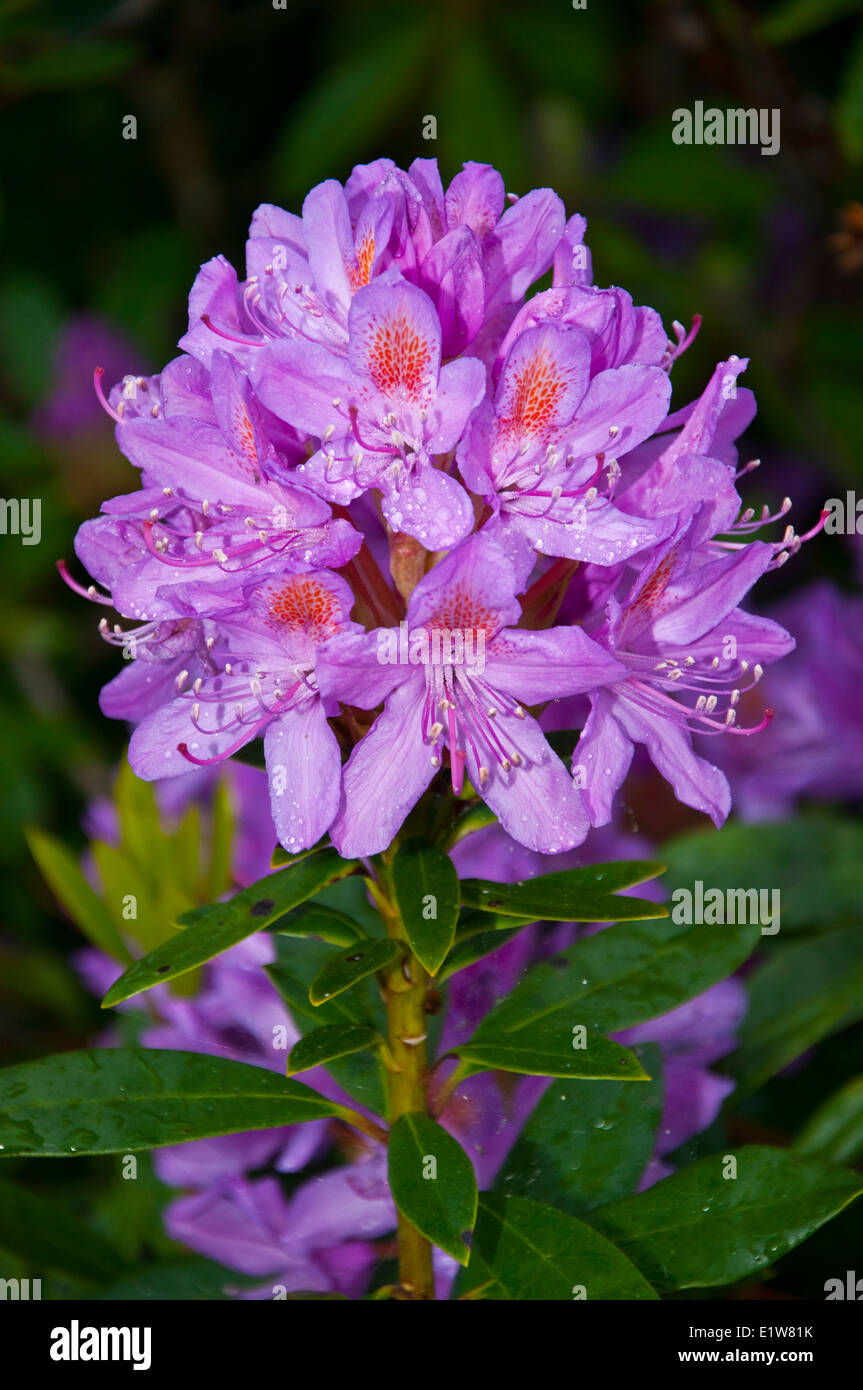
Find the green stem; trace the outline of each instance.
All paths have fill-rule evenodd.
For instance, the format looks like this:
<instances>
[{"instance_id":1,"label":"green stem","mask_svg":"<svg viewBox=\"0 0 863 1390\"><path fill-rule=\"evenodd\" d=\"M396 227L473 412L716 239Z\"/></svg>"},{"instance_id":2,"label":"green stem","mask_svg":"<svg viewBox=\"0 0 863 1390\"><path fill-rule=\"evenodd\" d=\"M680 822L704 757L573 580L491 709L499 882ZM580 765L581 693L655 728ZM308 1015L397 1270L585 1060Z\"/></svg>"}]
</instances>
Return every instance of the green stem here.
<instances>
[{"instance_id":1,"label":"green stem","mask_svg":"<svg viewBox=\"0 0 863 1390\"><path fill-rule=\"evenodd\" d=\"M427 1094L428 1068L426 1037L426 1005L429 977L409 948L407 936L398 911L389 894L384 901L382 894L380 901L389 935L402 943L406 953L387 973L384 992L388 1023L388 1046L394 1069L387 1071L390 1124L407 1113L428 1114ZM431 1246L427 1239L399 1212L398 1221L399 1277L402 1295L414 1300L434 1300L434 1291Z\"/></svg>"}]
</instances>

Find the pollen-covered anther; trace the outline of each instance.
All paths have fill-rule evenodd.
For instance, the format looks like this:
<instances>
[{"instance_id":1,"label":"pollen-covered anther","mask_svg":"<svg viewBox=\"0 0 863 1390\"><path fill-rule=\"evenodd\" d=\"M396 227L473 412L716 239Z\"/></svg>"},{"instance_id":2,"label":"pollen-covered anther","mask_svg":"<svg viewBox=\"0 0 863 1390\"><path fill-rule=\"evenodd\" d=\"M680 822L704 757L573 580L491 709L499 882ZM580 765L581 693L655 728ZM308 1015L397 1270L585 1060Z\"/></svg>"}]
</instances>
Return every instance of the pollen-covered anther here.
<instances>
[{"instance_id":1,"label":"pollen-covered anther","mask_svg":"<svg viewBox=\"0 0 863 1390\"><path fill-rule=\"evenodd\" d=\"M180 692L188 679L189 674L188 670L184 669L179 673L175 679L175 685L178 692Z\"/></svg>"},{"instance_id":2,"label":"pollen-covered anther","mask_svg":"<svg viewBox=\"0 0 863 1390\"><path fill-rule=\"evenodd\" d=\"M438 768L441 766L441 758L437 755L432 755L430 758L430 762L433 767Z\"/></svg>"},{"instance_id":3,"label":"pollen-covered anther","mask_svg":"<svg viewBox=\"0 0 863 1390\"><path fill-rule=\"evenodd\" d=\"M193 684L193 690L196 696L199 693L202 687L203 681L201 677L197 677Z\"/></svg>"},{"instance_id":4,"label":"pollen-covered anther","mask_svg":"<svg viewBox=\"0 0 863 1390\"><path fill-rule=\"evenodd\" d=\"M726 711L725 722L726 726L730 727L734 725L736 721L736 709L730 708Z\"/></svg>"},{"instance_id":5,"label":"pollen-covered anther","mask_svg":"<svg viewBox=\"0 0 863 1390\"><path fill-rule=\"evenodd\" d=\"M753 684L757 683L762 677L764 673L764 667L758 662L753 669Z\"/></svg>"},{"instance_id":6,"label":"pollen-covered anther","mask_svg":"<svg viewBox=\"0 0 863 1390\"><path fill-rule=\"evenodd\" d=\"M619 427L615 425L611 425L609 428L609 436L612 438L616 438L619 433Z\"/></svg>"},{"instance_id":7,"label":"pollen-covered anther","mask_svg":"<svg viewBox=\"0 0 863 1390\"><path fill-rule=\"evenodd\" d=\"M439 738L443 731L443 724L437 721L432 724L429 730L429 738L435 740Z\"/></svg>"},{"instance_id":8,"label":"pollen-covered anther","mask_svg":"<svg viewBox=\"0 0 863 1390\"><path fill-rule=\"evenodd\" d=\"M158 519L159 513L158 508L152 508L149 514L151 522Z\"/></svg>"},{"instance_id":9,"label":"pollen-covered anther","mask_svg":"<svg viewBox=\"0 0 863 1390\"><path fill-rule=\"evenodd\" d=\"M738 704L740 697L740 693L741 693L739 689L734 689L731 693L730 698L730 702L731 706L735 706Z\"/></svg>"},{"instance_id":10,"label":"pollen-covered anther","mask_svg":"<svg viewBox=\"0 0 863 1390\"><path fill-rule=\"evenodd\" d=\"M192 717L194 721L198 720L200 716L200 711L201 707L199 702L194 702L192 708Z\"/></svg>"},{"instance_id":11,"label":"pollen-covered anther","mask_svg":"<svg viewBox=\"0 0 863 1390\"><path fill-rule=\"evenodd\" d=\"M513 712L517 718L522 719L526 718L526 713L524 709L521 705L517 705L514 709Z\"/></svg>"},{"instance_id":12,"label":"pollen-covered anther","mask_svg":"<svg viewBox=\"0 0 863 1390\"><path fill-rule=\"evenodd\" d=\"M222 564L227 562L227 556L224 550L220 548L214 549L213 556L217 563Z\"/></svg>"},{"instance_id":13,"label":"pollen-covered anther","mask_svg":"<svg viewBox=\"0 0 863 1390\"><path fill-rule=\"evenodd\" d=\"M209 511L210 504L208 499L204 498L202 501L201 508L203 515L207 515Z\"/></svg>"},{"instance_id":14,"label":"pollen-covered anther","mask_svg":"<svg viewBox=\"0 0 863 1390\"><path fill-rule=\"evenodd\" d=\"M484 787L488 781L489 777L489 769L485 766L480 766L478 770L479 782L481 787Z\"/></svg>"},{"instance_id":15,"label":"pollen-covered anther","mask_svg":"<svg viewBox=\"0 0 863 1390\"><path fill-rule=\"evenodd\" d=\"M197 549L201 551L203 544L203 532L199 531L196 531L194 537L194 542Z\"/></svg>"},{"instance_id":16,"label":"pollen-covered anther","mask_svg":"<svg viewBox=\"0 0 863 1390\"><path fill-rule=\"evenodd\" d=\"M503 758L501 762L501 767L504 772L508 772L512 769L512 764L511 760L507 758Z\"/></svg>"},{"instance_id":17,"label":"pollen-covered anther","mask_svg":"<svg viewBox=\"0 0 863 1390\"><path fill-rule=\"evenodd\" d=\"M520 753L514 752L511 757L511 762L513 766L520 767L523 763L523 759Z\"/></svg>"}]
</instances>

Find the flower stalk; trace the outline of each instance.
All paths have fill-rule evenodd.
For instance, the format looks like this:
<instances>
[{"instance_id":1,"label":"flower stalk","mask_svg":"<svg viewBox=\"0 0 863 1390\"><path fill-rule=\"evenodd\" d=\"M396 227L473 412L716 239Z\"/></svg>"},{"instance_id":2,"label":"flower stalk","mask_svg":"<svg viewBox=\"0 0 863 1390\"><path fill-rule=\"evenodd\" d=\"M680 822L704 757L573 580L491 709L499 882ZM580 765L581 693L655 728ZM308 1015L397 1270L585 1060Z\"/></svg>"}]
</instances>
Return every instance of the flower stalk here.
<instances>
[{"instance_id":1,"label":"flower stalk","mask_svg":"<svg viewBox=\"0 0 863 1390\"><path fill-rule=\"evenodd\" d=\"M392 893L379 891L376 897L385 919L388 935L402 944L403 954L386 973L383 992L387 1015L389 1056L393 1065L387 1068L389 1118L391 1126L403 1115L411 1113L427 1114L428 1060L427 1052L426 1007L430 978L410 948L406 931ZM398 1218L399 1278L401 1297L416 1301L435 1299L431 1244L400 1212Z\"/></svg>"}]
</instances>

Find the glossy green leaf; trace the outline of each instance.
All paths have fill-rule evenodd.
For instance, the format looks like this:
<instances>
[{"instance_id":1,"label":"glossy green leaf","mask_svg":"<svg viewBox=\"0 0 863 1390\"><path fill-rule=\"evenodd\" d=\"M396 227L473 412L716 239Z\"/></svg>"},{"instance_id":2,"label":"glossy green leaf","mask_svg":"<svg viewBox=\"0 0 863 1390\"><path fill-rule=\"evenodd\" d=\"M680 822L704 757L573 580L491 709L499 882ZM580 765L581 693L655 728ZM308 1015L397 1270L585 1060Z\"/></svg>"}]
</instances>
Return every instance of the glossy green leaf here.
<instances>
[{"instance_id":1,"label":"glossy green leaf","mask_svg":"<svg viewBox=\"0 0 863 1390\"><path fill-rule=\"evenodd\" d=\"M111 914L86 879L76 859L61 842L42 830L31 828L27 833L28 844L39 868L56 898L90 942L124 964L132 958L115 927Z\"/></svg>"},{"instance_id":2,"label":"glossy green leaf","mask_svg":"<svg viewBox=\"0 0 863 1390\"><path fill-rule=\"evenodd\" d=\"M347 1114L344 1110L301 1083L285 1079L272 1071L226 1059L172 1050L97 1049L54 1056L0 1070L0 1151L4 1156L21 1155L41 1156L122 1152L133 1152L219 1135L273 1127Z\"/></svg>"},{"instance_id":3,"label":"glossy green leaf","mask_svg":"<svg viewBox=\"0 0 863 1390\"><path fill-rule=\"evenodd\" d=\"M124 1267L124 1260L117 1250L96 1231L66 1208L47 1200L18 1185L0 1180L0 1249L24 1261L38 1276L45 1272L62 1274L75 1279L103 1281L116 1276Z\"/></svg>"},{"instance_id":4,"label":"glossy green leaf","mask_svg":"<svg viewBox=\"0 0 863 1390\"><path fill-rule=\"evenodd\" d=\"M500 949L517 935L530 922L520 922L516 919L507 919L511 922L518 922L516 926L501 930L477 931L471 930L465 933L464 940L458 933L455 943L437 977L438 986L443 983L456 973L488 955Z\"/></svg>"},{"instance_id":5,"label":"glossy green leaf","mask_svg":"<svg viewBox=\"0 0 863 1390\"><path fill-rule=\"evenodd\" d=\"M322 903L309 902L278 919L269 930L281 935L300 938L314 936L331 945L346 947L365 935L359 924L346 915Z\"/></svg>"},{"instance_id":6,"label":"glossy green leaf","mask_svg":"<svg viewBox=\"0 0 863 1390\"><path fill-rule=\"evenodd\" d=\"M419 841L410 841L399 848L393 860L392 869L393 888L403 924L413 951L425 969L432 975L437 973L453 943L459 912L459 881L454 863L443 851Z\"/></svg>"},{"instance_id":7,"label":"glossy green leaf","mask_svg":"<svg viewBox=\"0 0 863 1390\"><path fill-rule=\"evenodd\" d=\"M656 876L663 871L663 866L653 862L624 861L556 872L514 884L502 884L480 879L468 879L461 882L461 896L464 906L484 911L538 920L587 922L637 920L667 916L666 909L659 904L631 897L617 897L612 895Z\"/></svg>"},{"instance_id":8,"label":"glossy green leaf","mask_svg":"<svg viewBox=\"0 0 863 1390\"><path fill-rule=\"evenodd\" d=\"M629 1049L597 1033L587 1035L584 1046L576 1046L572 1031L564 1026L537 1026L511 1033L489 1029L453 1049L454 1055L471 1064L471 1071L499 1070L529 1075L574 1078L616 1079L620 1081L646 1081L648 1076L638 1059Z\"/></svg>"},{"instance_id":9,"label":"glossy green leaf","mask_svg":"<svg viewBox=\"0 0 863 1390\"><path fill-rule=\"evenodd\" d=\"M480 1028L505 1026L506 1031L516 1031L535 1022L565 1015L570 1025L580 1022L609 1034L662 1015L701 993L736 970L760 939L757 926L682 927L666 921L654 923L621 923L585 938L529 971L513 992L484 1021Z\"/></svg>"},{"instance_id":10,"label":"glossy green leaf","mask_svg":"<svg viewBox=\"0 0 863 1390\"><path fill-rule=\"evenodd\" d=\"M809 1119L793 1146L795 1152L803 1157L814 1157L824 1161L848 1164L857 1162L863 1155L863 1076L857 1076L824 1102Z\"/></svg>"},{"instance_id":11,"label":"glossy green leaf","mask_svg":"<svg viewBox=\"0 0 863 1390\"><path fill-rule=\"evenodd\" d=\"M481 1193L470 1268L459 1282L459 1293L492 1281L483 1297L496 1300L529 1301L617 1300L636 1301L657 1299L656 1292L624 1253L590 1226L560 1210L520 1196L509 1197L495 1193Z\"/></svg>"},{"instance_id":12,"label":"glossy green leaf","mask_svg":"<svg viewBox=\"0 0 863 1390\"><path fill-rule=\"evenodd\" d=\"M739 1047L732 1060L741 1093L755 1089L821 1039L863 1017L863 925L819 935L778 949L746 982L750 1004L739 1030Z\"/></svg>"},{"instance_id":13,"label":"glossy green leaf","mask_svg":"<svg viewBox=\"0 0 863 1390\"><path fill-rule=\"evenodd\" d=\"M102 1007L109 1007L156 985L175 978L217 956L255 932L267 926L319 890L325 884L353 870L353 862L343 860L332 850L327 850L270 875L236 895L229 901L189 912L179 919L180 930L169 940L132 965L114 984L105 996Z\"/></svg>"},{"instance_id":14,"label":"glossy green leaf","mask_svg":"<svg viewBox=\"0 0 863 1390\"><path fill-rule=\"evenodd\" d=\"M403 951L398 942L389 938L363 938L330 959L314 979L309 989L309 998L312 1004L318 1006L326 1003L339 994L350 989L360 981L391 964Z\"/></svg>"},{"instance_id":15,"label":"glossy green leaf","mask_svg":"<svg viewBox=\"0 0 863 1390\"><path fill-rule=\"evenodd\" d=\"M541 964L530 968L515 989L488 1014L470 1040L470 1045L489 1039L528 1037L537 1026L553 1025L562 1038L577 1025L587 1026L588 1032L613 1033L662 1015L730 975L749 954L759 937L757 927L731 926L684 928L669 922L655 923L621 923L585 938Z\"/></svg>"},{"instance_id":16,"label":"glossy green leaf","mask_svg":"<svg viewBox=\"0 0 863 1390\"><path fill-rule=\"evenodd\" d=\"M288 1061L287 1074L291 1076L320 1065L324 1065L350 1054L371 1048L380 1040L377 1030L360 1026L335 1024L314 1029L298 1040L292 1049Z\"/></svg>"},{"instance_id":17,"label":"glossy green leaf","mask_svg":"<svg viewBox=\"0 0 863 1390\"><path fill-rule=\"evenodd\" d=\"M309 986L322 967L332 956L331 950L320 940L308 939L298 948L288 939L276 937L279 960L265 969L272 982L287 1004L294 1023L303 1035L322 1026L351 1025L373 1030L383 1036L386 1031L386 1019L376 981L371 976L349 991L336 996L326 1004L314 1007L309 998ZM359 1052L331 1061L327 1069L341 1087L357 1102L376 1114L384 1114L386 1107L385 1077L377 1053Z\"/></svg>"},{"instance_id":18,"label":"glossy green leaf","mask_svg":"<svg viewBox=\"0 0 863 1390\"><path fill-rule=\"evenodd\" d=\"M616 1081L571 1082L550 1085L526 1121L496 1178L495 1189L510 1195L529 1196L577 1215L627 1195L635 1189L653 1153L662 1113L661 1053L654 1045L639 1045L635 1050L651 1078L642 1086L636 1087Z\"/></svg>"},{"instance_id":19,"label":"glossy green leaf","mask_svg":"<svg viewBox=\"0 0 863 1390\"><path fill-rule=\"evenodd\" d=\"M751 1146L703 1158L642 1192L590 1213L589 1221L630 1257L657 1288L664 1290L708 1287L730 1283L759 1272L801 1242L863 1191L863 1175L819 1163L802 1161L778 1148Z\"/></svg>"},{"instance_id":20,"label":"glossy green leaf","mask_svg":"<svg viewBox=\"0 0 863 1390\"><path fill-rule=\"evenodd\" d=\"M390 1188L399 1211L429 1240L465 1266L470 1258L470 1242L477 1211L477 1184L471 1160L454 1138L432 1119L420 1114L405 1114L398 1119L391 1130L388 1149L388 1169Z\"/></svg>"}]
</instances>

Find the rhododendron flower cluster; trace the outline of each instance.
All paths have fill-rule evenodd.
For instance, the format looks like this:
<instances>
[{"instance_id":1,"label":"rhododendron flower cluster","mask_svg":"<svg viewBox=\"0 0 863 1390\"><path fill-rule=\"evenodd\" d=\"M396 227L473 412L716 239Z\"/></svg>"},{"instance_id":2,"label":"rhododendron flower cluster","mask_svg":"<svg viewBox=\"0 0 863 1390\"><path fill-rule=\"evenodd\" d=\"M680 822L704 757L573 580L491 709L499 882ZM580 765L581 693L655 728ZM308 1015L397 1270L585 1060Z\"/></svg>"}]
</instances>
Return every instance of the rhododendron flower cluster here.
<instances>
[{"instance_id":1,"label":"rhododendron flower cluster","mask_svg":"<svg viewBox=\"0 0 863 1390\"><path fill-rule=\"evenodd\" d=\"M671 368L698 331L666 333L654 309L634 306L625 290L594 285L584 225L549 188L514 198L492 166L468 163L444 191L435 160L416 160L406 172L380 159L310 191L299 216L265 204L252 218L243 280L221 256L205 264L194 284L182 352L155 378L124 378L105 399L121 450L140 473L140 487L112 500L78 532L77 554L96 582L87 592L138 626L101 625L132 660L102 693L103 711L136 724L129 757L139 777L158 780L217 763L263 737L274 823L283 846L295 852L328 835L345 857L384 851L432 779L448 774L457 795L469 784L514 839L542 854L570 850L608 821L636 744L642 744L679 799L723 822L731 800L725 775L692 746L693 732L744 737L767 725L771 710L738 724L738 700L794 642L777 623L751 617L739 606L756 580L799 547L790 527L772 541L751 534L786 515L787 501L770 518L742 510L735 441L755 413L752 395L737 383L747 361L734 355L717 366L697 401L671 409ZM571 703L573 728L584 728L570 768L552 750L543 730L562 721L549 704ZM416 640L444 632L484 641L482 670L457 640L426 661ZM407 624L408 661L382 660L381 633Z\"/></svg>"}]
</instances>

